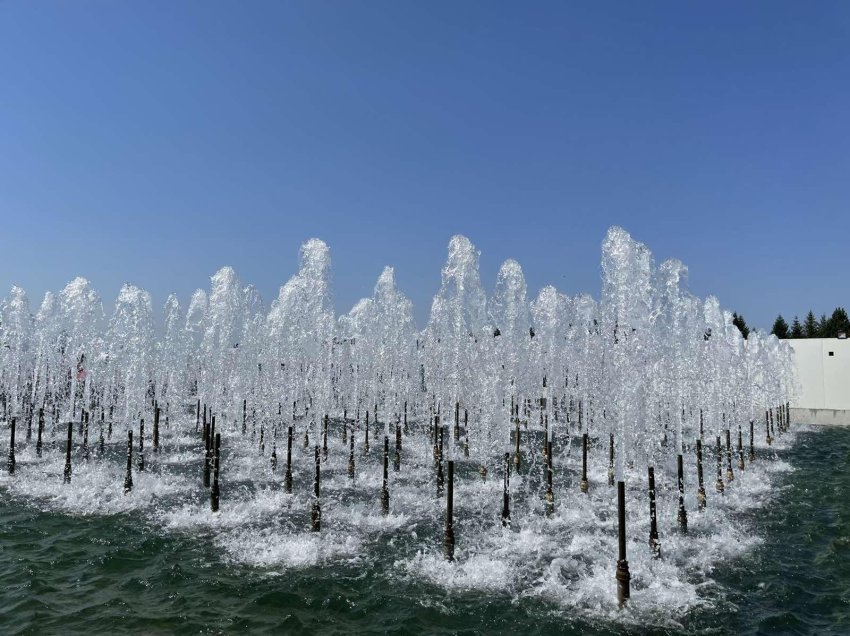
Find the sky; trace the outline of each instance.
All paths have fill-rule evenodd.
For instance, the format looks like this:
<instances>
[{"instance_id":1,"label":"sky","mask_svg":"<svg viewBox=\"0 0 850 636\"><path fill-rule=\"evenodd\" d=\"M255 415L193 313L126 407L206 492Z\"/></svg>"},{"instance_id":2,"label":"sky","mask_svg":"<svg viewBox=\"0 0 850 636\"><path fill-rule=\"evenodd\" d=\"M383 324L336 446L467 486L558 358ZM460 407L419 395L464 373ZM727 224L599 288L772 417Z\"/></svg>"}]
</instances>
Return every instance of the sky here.
<instances>
[{"instance_id":1,"label":"sky","mask_svg":"<svg viewBox=\"0 0 850 636\"><path fill-rule=\"evenodd\" d=\"M481 279L491 293L500 263L509 257L521 262L532 294L550 283L566 294L600 293L600 245L609 226L620 225L651 248L658 263L673 256L689 265L691 290L743 314L750 325L769 329L777 314L829 313L836 305L850 306L850 2L494 2L322 1L290 2L144 1L28 2L0 0L0 297L15 283L27 289L34 311L45 290L59 290L76 274L89 278L109 309L124 281L148 289L159 308L173 291L183 302L221 266L231 265L245 283L255 284L268 304L298 267L298 247L311 236L331 246L337 311L346 312L360 297L369 296L384 265L394 265L398 284L414 303L417 323L425 326L452 234L466 234L481 252Z\"/></svg>"}]
</instances>

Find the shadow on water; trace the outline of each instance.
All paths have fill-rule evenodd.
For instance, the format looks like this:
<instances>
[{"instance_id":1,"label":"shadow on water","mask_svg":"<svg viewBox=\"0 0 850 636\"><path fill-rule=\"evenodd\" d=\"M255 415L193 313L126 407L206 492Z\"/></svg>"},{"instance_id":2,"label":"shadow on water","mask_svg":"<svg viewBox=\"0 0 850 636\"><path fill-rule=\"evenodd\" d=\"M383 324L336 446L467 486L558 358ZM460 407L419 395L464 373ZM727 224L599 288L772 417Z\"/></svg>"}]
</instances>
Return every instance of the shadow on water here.
<instances>
[{"instance_id":1,"label":"shadow on water","mask_svg":"<svg viewBox=\"0 0 850 636\"><path fill-rule=\"evenodd\" d=\"M165 532L138 514L78 517L37 510L0 492L0 634L85 633L308 633L331 634L354 633L548 633L777 633L850 634L850 430L829 429L802 433L784 458L795 468L781 477L780 493L768 506L751 511L753 526L764 542L741 558L723 564L711 575L719 585L710 593L720 598L709 607L690 610L677 629L645 630L572 617L540 599L489 591L452 591L406 577L394 577L393 545L378 546L352 562L290 570L280 574L223 560L207 533Z\"/></svg>"}]
</instances>

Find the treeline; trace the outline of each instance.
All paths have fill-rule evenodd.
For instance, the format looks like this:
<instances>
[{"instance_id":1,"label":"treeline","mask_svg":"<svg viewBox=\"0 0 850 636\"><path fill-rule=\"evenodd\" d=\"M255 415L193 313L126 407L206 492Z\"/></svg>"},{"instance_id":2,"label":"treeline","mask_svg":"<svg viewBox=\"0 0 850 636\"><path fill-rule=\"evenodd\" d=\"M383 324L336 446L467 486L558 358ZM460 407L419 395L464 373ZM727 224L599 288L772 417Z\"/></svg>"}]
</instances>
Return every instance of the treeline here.
<instances>
[{"instance_id":1,"label":"treeline","mask_svg":"<svg viewBox=\"0 0 850 636\"><path fill-rule=\"evenodd\" d=\"M772 328L771 333L782 339L795 338L836 338L843 334L850 337L850 319L844 308L838 306L828 318L824 313L818 320L812 311L808 312L802 324L797 316L794 317L790 327L781 314L776 319Z\"/></svg>"}]
</instances>

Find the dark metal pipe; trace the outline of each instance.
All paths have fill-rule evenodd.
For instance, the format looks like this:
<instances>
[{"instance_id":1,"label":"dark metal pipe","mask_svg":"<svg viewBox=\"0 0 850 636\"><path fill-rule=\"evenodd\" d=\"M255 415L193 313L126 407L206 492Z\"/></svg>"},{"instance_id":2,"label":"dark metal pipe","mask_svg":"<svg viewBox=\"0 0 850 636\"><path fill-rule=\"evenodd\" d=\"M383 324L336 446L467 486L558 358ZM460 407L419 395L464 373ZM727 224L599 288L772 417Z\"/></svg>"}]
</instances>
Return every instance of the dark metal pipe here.
<instances>
[{"instance_id":1,"label":"dark metal pipe","mask_svg":"<svg viewBox=\"0 0 850 636\"><path fill-rule=\"evenodd\" d=\"M727 468L726 473L727 483L731 483L734 479L734 475L732 467L732 461L731 438L729 429L726 429L726 446Z\"/></svg>"},{"instance_id":2,"label":"dark metal pipe","mask_svg":"<svg viewBox=\"0 0 850 636\"><path fill-rule=\"evenodd\" d=\"M751 463L755 461L756 457L754 449L754 420L750 420L749 455L749 460Z\"/></svg>"},{"instance_id":3,"label":"dark metal pipe","mask_svg":"<svg viewBox=\"0 0 850 636\"><path fill-rule=\"evenodd\" d=\"M394 471L397 472L400 470L401 457L402 441L402 430L397 421L395 432L395 444L394 467Z\"/></svg>"},{"instance_id":4,"label":"dark metal pipe","mask_svg":"<svg viewBox=\"0 0 850 636\"><path fill-rule=\"evenodd\" d=\"M656 493L655 484L654 467L650 466L648 469L648 475L650 514L650 523L649 544L653 558L660 558L661 554L660 544L657 527Z\"/></svg>"},{"instance_id":5,"label":"dark metal pipe","mask_svg":"<svg viewBox=\"0 0 850 636\"><path fill-rule=\"evenodd\" d=\"M766 439L768 445L772 445L773 440L771 436L769 418L769 412L765 410L765 417Z\"/></svg>"},{"instance_id":6,"label":"dark metal pipe","mask_svg":"<svg viewBox=\"0 0 850 636\"><path fill-rule=\"evenodd\" d=\"M160 409L158 406L155 406L154 411L153 438L153 451L156 453L159 449L159 431Z\"/></svg>"},{"instance_id":7,"label":"dark metal pipe","mask_svg":"<svg viewBox=\"0 0 850 636\"><path fill-rule=\"evenodd\" d=\"M618 602L621 607L627 602L630 597L630 574L626 551L626 530L625 489L623 480L617 483L618 507L618 537L619 555L616 568L617 592Z\"/></svg>"},{"instance_id":8,"label":"dark metal pipe","mask_svg":"<svg viewBox=\"0 0 850 636\"><path fill-rule=\"evenodd\" d=\"M99 455L102 457L105 452L104 424L104 419L105 415L103 409L101 409L101 416L99 436L99 442L98 440L99 449L98 447Z\"/></svg>"},{"instance_id":9,"label":"dark metal pipe","mask_svg":"<svg viewBox=\"0 0 850 636\"><path fill-rule=\"evenodd\" d=\"M8 474L12 475L14 474L16 465L15 448L16 420L16 416L11 418L10 439L10 444L7 464Z\"/></svg>"},{"instance_id":10,"label":"dark metal pipe","mask_svg":"<svg viewBox=\"0 0 850 636\"><path fill-rule=\"evenodd\" d=\"M716 437L716 456L717 470L716 491L722 494L725 489L724 483L722 477L722 455L721 438L718 434Z\"/></svg>"},{"instance_id":11,"label":"dark metal pipe","mask_svg":"<svg viewBox=\"0 0 850 636\"><path fill-rule=\"evenodd\" d=\"M389 509L388 471L389 457L389 438L385 434L384 439L383 468L383 480L381 494L381 510L383 515L388 515Z\"/></svg>"},{"instance_id":12,"label":"dark metal pipe","mask_svg":"<svg viewBox=\"0 0 850 636\"><path fill-rule=\"evenodd\" d=\"M454 561L455 543L455 538L453 526L453 493L454 471L454 461L449 459L448 467L447 509L444 542L445 553L448 561Z\"/></svg>"},{"instance_id":13,"label":"dark metal pipe","mask_svg":"<svg viewBox=\"0 0 850 636\"><path fill-rule=\"evenodd\" d=\"M738 427L738 469L743 471L745 468L742 432L740 425Z\"/></svg>"},{"instance_id":14,"label":"dark metal pipe","mask_svg":"<svg viewBox=\"0 0 850 636\"><path fill-rule=\"evenodd\" d=\"M314 491L314 496L311 513L311 530L314 532L319 532L321 528L320 486L320 450L318 446L315 446L315 468Z\"/></svg>"},{"instance_id":15,"label":"dark metal pipe","mask_svg":"<svg viewBox=\"0 0 850 636\"><path fill-rule=\"evenodd\" d=\"M214 465L213 480L210 494L211 512L219 512L220 496L219 471L220 471L220 433L215 433L214 454Z\"/></svg>"},{"instance_id":16,"label":"dark metal pipe","mask_svg":"<svg viewBox=\"0 0 850 636\"><path fill-rule=\"evenodd\" d=\"M685 501L683 457L680 453L677 457L677 472L679 496L679 504L677 517L680 530L683 534L687 534L688 530L688 526L687 513L685 507Z\"/></svg>"},{"instance_id":17,"label":"dark metal pipe","mask_svg":"<svg viewBox=\"0 0 850 636\"><path fill-rule=\"evenodd\" d=\"M39 415L37 435L36 453L37 457L42 457L43 442L44 420L44 409L40 407L39 411Z\"/></svg>"},{"instance_id":18,"label":"dark metal pipe","mask_svg":"<svg viewBox=\"0 0 850 636\"><path fill-rule=\"evenodd\" d=\"M293 428L291 424L288 428L287 449L287 459L285 477L285 489L287 493L292 493L292 472L291 468L292 460Z\"/></svg>"},{"instance_id":19,"label":"dark metal pipe","mask_svg":"<svg viewBox=\"0 0 850 636\"><path fill-rule=\"evenodd\" d=\"M355 444L355 432L354 427L356 420L351 424L352 427L350 435L350 452L348 466L348 475L350 479L354 479L355 475L355 452L354 448Z\"/></svg>"},{"instance_id":20,"label":"dark metal pipe","mask_svg":"<svg viewBox=\"0 0 850 636\"><path fill-rule=\"evenodd\" d=\"M132 470L133 440L133 434L132 430L128 430L127 459L126 474L124 484L124 495L128 494L133 488Z\"/></svg>"},{"instance_id":21,"label":"dark metal pipe","mask_svg":"<svg viewBox=\"0 0 850 636\"><path fill-rule=\"evenodd\" d=\"M698 510L701 511L705 509L706 503L706 492L704 486L702 452L702 439L696 439L697 464L698 484L698 495L697 493Z\"/></svg>"},{"instance_id":22,"label":"dark metal pipe","mask_svg":"<svg viewBox=\"0 0 850 636\"><path fill-rule=\"evenodd\" d=\"M82 448L84 461L88 462L89 458L88 432L89 430L89 416L88 411L81 411L81 419L83 423L83 443Z\"/></svg>"},{"instance_id":23,"label":"dark metal pipe","mask_svg":"<svg viewBox=\"0 0 850 636\"><path fill-rule=\"evenodd\" d=\"M138 472L142 472L145 470L144 447L144 419L140 419L139 446Z\"/></svg>"},{"instance_id":24,"label":"dark metal pipe","mask_svg":"<svg viewBox=\"0 0 850 636\"><path fill-rule=\"evenodd\" d=\"M203 482L204 487L210 487L210 424L207 420L205 415L203 426L204 451Z\"/></svg>"},{"instance_id":25,"label":"dark metal pipe","mask_svg":"<svg viewBox=\"0 0 850 636\"><path fill-rule=\"evenodd\" d=\"M546 482L545 505L546 515L549 517L553 516L554 512L553 470L553 464L551 440L547 440L546 469Z\"/></svg>"},{"instance_id":26,"label":"dark metal pipe","mask_svg":"<svg viewBox=\"0 0 850 636\"><path fill-rule=\"evenodd\" d=\"M328 454L328 436L329 420L329 416L327 413L324 415L323 426L323 440L322 455L324 460L327 460Z\"/></svg>"},{"instance_id":27,"label":"dark metal pipe","mask_svg":"<svg viewBox=\"0 0 850 636\"><path fill-rule=\"evenodd\" d=\"M469 439L468 414L468 410L464 410L464 455L468 458L470 453L469 448Z\"/></svg>"},{"instance_id":28,"label":"dark metal pipe","mask_svg":"<svg viewBox=\"0 0 850 636\"><path fill-rule=\"evenodd\" d=\"M588 493L589 489L589 483L587 477L587 462L588 440L588 434L583 432L582 443L582 475L580 485L580 489L582 493Z\"/></svg>"},{"instance_id":29,"label":"dark metal pipe","mask_svg":"<svg viewBox=\"0 0 850 636\"><path fill-rule=\"evenodd\" d=\"M773 408L770 408L769 411L770 434L771 441L775 439L774 416Z\"/></svg>"},{"instance_id":30,"label":"dark metal pipe","mask_svg":"<svg viewBox=\"0 0 850 636\"><path fill-rule=\"evenodd\" d=\"M516 419L515 438L515 451L513 460L516 471L519 472L521 465L520 438L520 423L518 415Z\"/></svg>"},{"instance_id":31,"label":"dark metal pipe","mask_svg":"<svg viewBox=\"0 0 850 636\"><path fill-rule=\"evenodd\" d=\"M63 476L63 483L70 483L72 471L71 462L72 438L73 426L73 422L69 421L68 424L66 451L66 458Z\"/></svg>"},{"instance_id":32,"label":"dark metal pipe","mask_svg":"<svg viewBox=\"0 0 850 636\"><path fill-rule=\"evenodd\" d=\"M436 464L436 474L437 496L438 498L442 496L444 488L443 457L443 444L444 430L442 425L439 430L439 442L437 450L438 452Z\"/></svg>"},{"instance_id":33,"label":"dark metal pipe","mask_svg":"<svg viewBox=\"0 0 850 636\"><path fill-rule=\"evenodd\" d=\"M511 524L510 509L510 473L511 469L510 452L505 452L504 459L505 468L503 484L503 497L502 520L502 525L506 527Z\"/></svg>"},{"instance_id":34,"label":"dark metal pipe","mask_svg":"<svg viewBox=\"0 0 850 636\"><path fill-rule=\"evenodd\" d=\"M548 416L542 409L540 412L540 423L543 430L543 437L542 454L544 461L545 461L548 450L549 429L548 424ZM545 398L540 398L541 404L545 402Z\"/></svg>"}]
</instances>

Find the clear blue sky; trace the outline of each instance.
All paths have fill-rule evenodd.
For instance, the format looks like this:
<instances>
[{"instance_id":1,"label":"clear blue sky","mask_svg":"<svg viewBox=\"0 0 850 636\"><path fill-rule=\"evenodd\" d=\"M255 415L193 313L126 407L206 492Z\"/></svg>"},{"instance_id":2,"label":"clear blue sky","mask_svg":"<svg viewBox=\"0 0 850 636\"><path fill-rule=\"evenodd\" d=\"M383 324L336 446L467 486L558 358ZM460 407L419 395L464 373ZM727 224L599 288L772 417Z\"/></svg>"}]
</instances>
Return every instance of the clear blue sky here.
<instances>
[{"instance_id":1,"label":"clear blue sky","mask_svg":"<svg viewBox=\"0 0 850 636\"><path fill-rule=\"evenodd\" d=\"M769 328L774 316L850 305L850 2L837 2L414 2L7 2L0 3L0 284L4 296L12 282L26 287L35 306L46 289L60 289L74 274L88 276L110 306L125 280L150 290L158 307L173 290L183 301L219 267L229 263L269 301L296 269L299 244L318 236L331 246L338 311L370 292L384 264L394 265L401 288L413 299L420 326L426 318L452 233L466 233L481 251L482 278L491 291L499 263L510 256L522 262L532 293L550 282L566 293L600 292L599 247L607 226L618 223L650 246L659 261L674 255L689 265L693 292L718 295L724 307L741 311L751 324Z\"/></svg>"}]
</instances>

